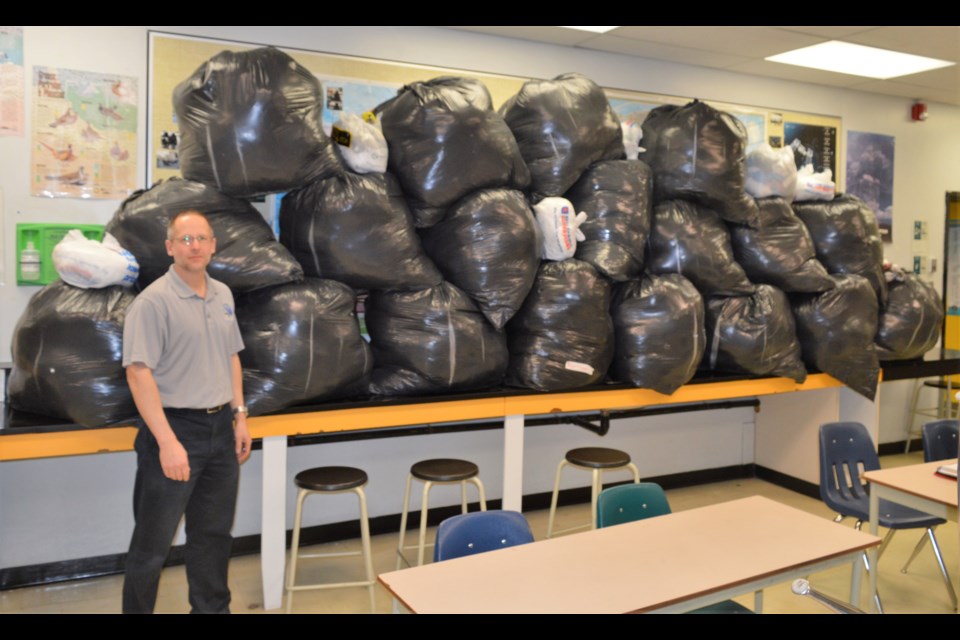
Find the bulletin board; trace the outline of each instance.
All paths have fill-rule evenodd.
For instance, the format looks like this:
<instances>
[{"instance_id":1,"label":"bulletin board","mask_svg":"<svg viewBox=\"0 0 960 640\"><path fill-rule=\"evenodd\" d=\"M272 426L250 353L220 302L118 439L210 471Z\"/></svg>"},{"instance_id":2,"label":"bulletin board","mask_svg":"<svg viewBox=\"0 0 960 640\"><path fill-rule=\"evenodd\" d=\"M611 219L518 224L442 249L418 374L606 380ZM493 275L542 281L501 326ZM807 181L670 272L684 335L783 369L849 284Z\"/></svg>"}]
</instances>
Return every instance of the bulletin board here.
<instances>
[{"instance_id":1,"label":"bulletin board","mask_svg":"<svg viewBox=\"0 0 960 640\"><path fill-rule=\"evenodd\" d=\"M177 84L190 77L201 64L221 51L243 51L263 46L267 43L249 43L201 38L151 31L149 35L148 132L147 185L159 179L180 176L176 166L163 166L164 135L169 146L171 133L178 131L171 97ZM375 107L384 95L395 95L395 90L411 82L427 80L442 75L456 75L479 79L487 86L496 108L518 92L527 78L498 74L481 73L445 67L412 64L281 47L317 77L323 85L328 103L337 100L337 88L350 89L359 93L366 89L368 104ZM842 140L841 119L833 116L794 112L720 102L704 98L711 106L726 111L740 120L748 131L748 150L764 140L776 148L790 143L785 140L785 124L794 123L810 128L834 129L836 141ZM605 88L611 103L624 123L641 122L649 110L663 104L684 105L693 98L687 97ZM840 192L844 162L839 148L833 148L834 178ZM356 105L343 104L344 110L355 111Z\"/></svg>"},{"instance_id":2,"label":"bulletin board","mask_svg":"<svg viewBox=\"0 0 960 640\"><path fill-rule=\"evenodd\" d=\"M942 344L944 349L960 350L960 192L947 192L946 197L946 220L944 256L945 266L943 274L943 294L945 309L945 318L943 340ZM960 376L954 376L954 384L960 383Z\"/></svg>"},{"instance_id":3,"label":"bulletin board","mask_svg":"<svg viewBox=\"0 0 960 640\"><path fill-rule=\"evenodd\" d=\"M199 38L156 32L149 32L149 61L150 75L147 118L149 130L148 139L147 185L153 184L157 180L181 175L177 168L158 166L158 157L164 152L163 135L178 131L172 101L172 95L177 84L190 77L201 64L221 51L243 51L266 45ZM490 92L496 108L518 92L526 78L472 72L442 67L425 66L287 48L281 48L314 74L327 89L342 86L351 86L359 90L365 85L372 97L384 96L382 89L388 90L391 97L396 94L396 90L409 83L452 74L481 80Z\"/></svg>"}]
</instances>

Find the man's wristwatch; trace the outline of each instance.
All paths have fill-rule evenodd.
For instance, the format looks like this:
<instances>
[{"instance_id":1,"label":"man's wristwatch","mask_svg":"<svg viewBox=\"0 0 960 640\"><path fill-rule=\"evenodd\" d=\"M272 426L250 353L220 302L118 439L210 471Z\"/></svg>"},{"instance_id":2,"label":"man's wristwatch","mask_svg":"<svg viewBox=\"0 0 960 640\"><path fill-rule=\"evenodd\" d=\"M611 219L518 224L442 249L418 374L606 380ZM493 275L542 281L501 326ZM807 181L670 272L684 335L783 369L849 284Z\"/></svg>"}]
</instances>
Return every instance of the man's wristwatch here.
<instances>
[{"instance_id":1,"label":"man's wristwatch","mask_svg":"<svg viewBox=\"0 0 960 640\"><path fill-rule=\"evenodd\" d=\"M232 409L233 415L235 416L239 414L243 414L244 416L248 416L249 412L248 408L244 405L240 405Z\"/></svg>"}]
</instances>

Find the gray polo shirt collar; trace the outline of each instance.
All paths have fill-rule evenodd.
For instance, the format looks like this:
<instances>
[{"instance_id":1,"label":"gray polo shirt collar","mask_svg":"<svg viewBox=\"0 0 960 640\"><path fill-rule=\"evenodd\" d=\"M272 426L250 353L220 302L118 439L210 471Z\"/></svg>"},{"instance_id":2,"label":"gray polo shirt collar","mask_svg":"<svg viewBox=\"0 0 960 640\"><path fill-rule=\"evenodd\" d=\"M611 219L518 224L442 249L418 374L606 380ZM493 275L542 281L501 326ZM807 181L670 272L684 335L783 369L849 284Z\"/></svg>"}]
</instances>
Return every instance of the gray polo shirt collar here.
<instances>
[{"instance_id":1,"label":"gray polo shirt collar","mask_svg":"<svg viewBox=\"0 0 960 640\"><path fill-rule=\"evenodd\" d=\"M179 275L173 264L170 265L169 271L174 292L181 298L200 297ZM211 285L211 278L205 271L206 289L208 295L206 299L210 300L217 296L217 289Z\"/></svg>"}]
</instances>

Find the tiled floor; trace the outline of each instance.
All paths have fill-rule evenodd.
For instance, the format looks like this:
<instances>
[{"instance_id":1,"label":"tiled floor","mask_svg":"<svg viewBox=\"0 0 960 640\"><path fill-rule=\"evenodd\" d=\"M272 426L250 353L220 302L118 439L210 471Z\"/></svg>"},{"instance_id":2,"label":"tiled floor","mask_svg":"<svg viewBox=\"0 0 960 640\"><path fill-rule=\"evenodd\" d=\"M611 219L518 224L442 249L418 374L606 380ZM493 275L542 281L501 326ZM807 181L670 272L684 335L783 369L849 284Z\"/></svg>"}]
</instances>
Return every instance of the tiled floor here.
<instances>
[{"instance_id":1,"label":"tiled floor","mask_svg":"<svg viewBox=\"0 0 960 640\"><path fill-rule=\"evenodd\" d=\"M908 575L898 571L920 537L919 531L904 531L896 535L881 560L880 589L887 613L953 613L932 553L927 549L918 557ZM0 592L0 613L119 613L122 576L111 576L44 587L28 588ZM677 511L751 495L762 495L827 518L834 516L821 502L759 480L745 479L669 491L668 496L673 510ZM369 600L364 587L297 593L293 610L297 613L369 613ZM259 556L246 556L232 560L230 576L234 613L263 613L260 582ZM302 561L298 579L339 581L362 579L362 566L358 558ZM794 595L787 583L764 591L764 611L768 613L828 613L824 607L808 598ZM156 610L160 613L180 613L188 611L184 567L173 567L164 571ZM809 580L814 588L842 600L849 595L850 569L839 568L812 575ZM956 523L948 523L937 530L937 536L956 587L960 560L960 537ZM375 572L394 570L396 535L380 535L373 539ZM558 527L570 526L588 518L588 505L562 508L558 516ZM544 537L547 521L547 511L526 513L537 539ZM881 459L884 467L922 462L918 453L907 456L887 456ZM377 613L390 613L392 604L391 597L378 585L376 591ZM346 541L307 549L315 551L358 548L358 541ZM753 596L743 596L738 601L751 608ZM865 594L859 606L866 608L868 604ZM848 518L841 526L853 526Z\"/></svg>"}]
</instances>

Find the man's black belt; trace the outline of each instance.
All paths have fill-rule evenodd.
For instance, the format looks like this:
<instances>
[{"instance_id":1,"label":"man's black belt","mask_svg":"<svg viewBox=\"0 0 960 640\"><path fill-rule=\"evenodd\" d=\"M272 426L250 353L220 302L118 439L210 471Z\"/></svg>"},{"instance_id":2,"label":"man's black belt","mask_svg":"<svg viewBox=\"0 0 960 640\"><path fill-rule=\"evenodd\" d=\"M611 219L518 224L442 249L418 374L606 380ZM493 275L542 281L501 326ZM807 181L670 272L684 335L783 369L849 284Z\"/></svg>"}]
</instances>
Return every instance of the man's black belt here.
<instances>
[{"instance_id":1,"label":"man's black belt","mask_svg":"<svg viewBox=\"0 0 960 640\"><path fill-rule=\"evenodd\" d=\"M170 412L202 414L216 414L228 407L227 403L207 408L164 408L165 411Z\"/></svg>"}]
</instances>

